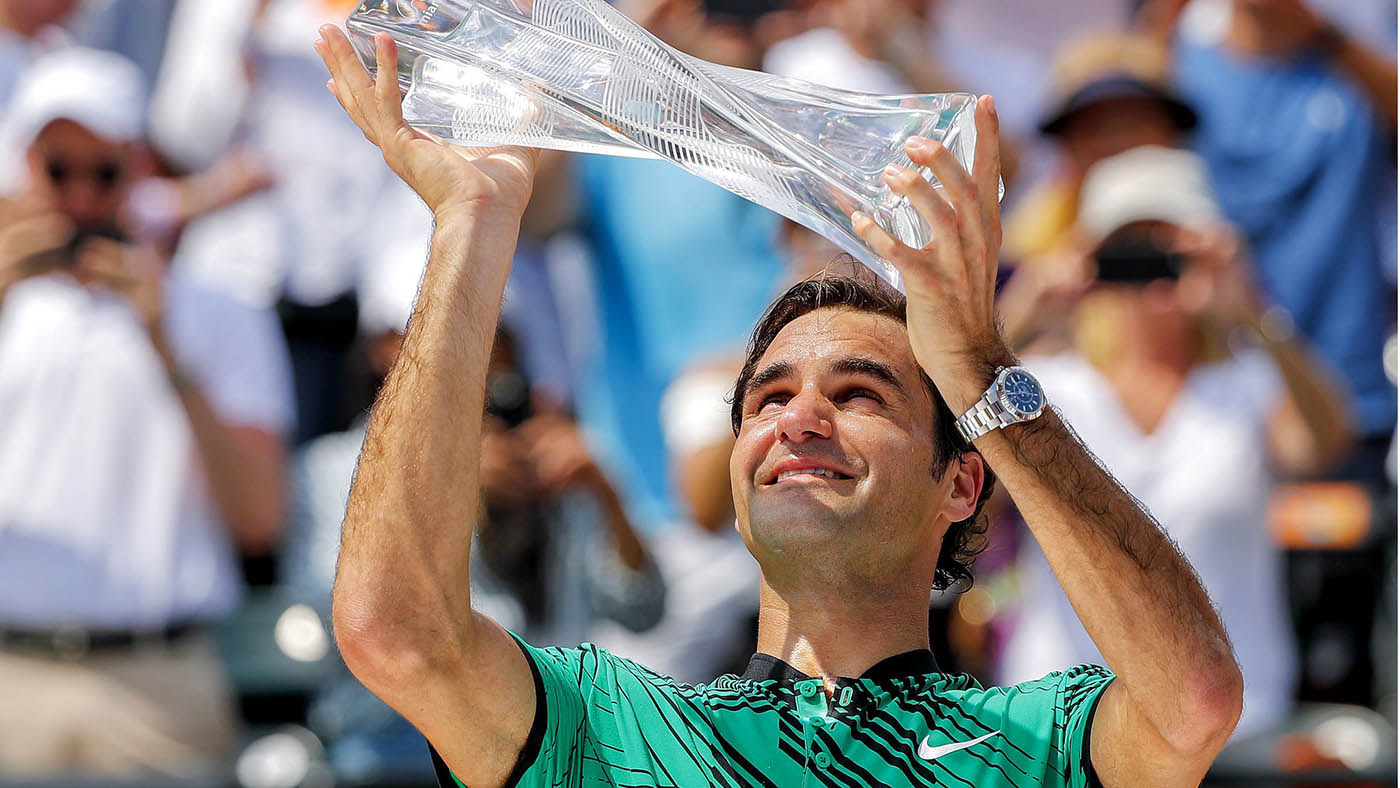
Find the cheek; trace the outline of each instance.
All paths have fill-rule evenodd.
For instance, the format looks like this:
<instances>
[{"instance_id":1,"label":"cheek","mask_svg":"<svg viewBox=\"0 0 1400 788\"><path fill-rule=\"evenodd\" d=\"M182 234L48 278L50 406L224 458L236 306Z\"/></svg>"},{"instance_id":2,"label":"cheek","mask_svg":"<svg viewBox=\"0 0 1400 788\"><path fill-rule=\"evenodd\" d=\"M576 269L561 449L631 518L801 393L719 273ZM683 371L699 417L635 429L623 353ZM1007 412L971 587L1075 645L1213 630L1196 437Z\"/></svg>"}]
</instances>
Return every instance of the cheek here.
<instances>
[{"instance_id":1,"label":"cheek","mask_svg":"<svg viewBox=\"0 0 1400 788\"><path fill-rule=\"evenodd\" d=\"M743 425L734 445L730 459L730 470L731 484L736 490L751 483L755 471L766 456L772 441L772 425L761 423L756 420L750 420Z\"/></svg>"}]
</instances>

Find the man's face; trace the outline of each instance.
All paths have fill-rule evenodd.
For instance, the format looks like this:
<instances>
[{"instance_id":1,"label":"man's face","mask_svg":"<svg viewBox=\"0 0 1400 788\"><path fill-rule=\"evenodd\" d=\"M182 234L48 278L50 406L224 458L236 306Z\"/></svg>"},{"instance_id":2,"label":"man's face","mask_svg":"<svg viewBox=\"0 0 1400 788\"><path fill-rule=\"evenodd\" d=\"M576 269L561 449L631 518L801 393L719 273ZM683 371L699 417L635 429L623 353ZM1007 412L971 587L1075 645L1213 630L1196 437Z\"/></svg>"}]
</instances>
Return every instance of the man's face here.
<instances>
[{"instance_id":1,"label":"man's face","mask_svg":"<svg viewBox=\"0 0 1400 788\"><path fill-rule=\"evenodd\" d=\"M1101 101L1079 110L1067 120L1060 136L1061 144L1072 165L1081 172L1103 159L1143 145L1175 146L1178 132L1169 114L1157 101L1145 98L1122 98Z\"/></svg>"},{"instance_id":2,"label":"man's face","mask_svg":"<svg viewBox=\"0 0 1400 788\"><path fill-rule=\"evenodd\" d=\"M105 140L78 124L67 120L56 120L45 127L36 138L28 153L31 181L40 198L53 209L67 216L82 230L111 228L117 226L122 205L131 181L132 153L129 145Z\"/></svg>"},{"instance_id":3,"label":"man's face","mask_svg":"<svg viewBox=\"0 0 1400 788\"><path fill-rule=\"evenodd\" d=\"M739 530L767 572L778 562L838 556L855 572L880 574L905 567L919 555L936 557L947 522L934 527L951 490L953 473L935 481L930 472L933 455L933 402L921 378L903 324L886 316L844 309L819 309L785 325L761 358L742 401L742 422L729 465Z\"/></svg>"}]
</instances>

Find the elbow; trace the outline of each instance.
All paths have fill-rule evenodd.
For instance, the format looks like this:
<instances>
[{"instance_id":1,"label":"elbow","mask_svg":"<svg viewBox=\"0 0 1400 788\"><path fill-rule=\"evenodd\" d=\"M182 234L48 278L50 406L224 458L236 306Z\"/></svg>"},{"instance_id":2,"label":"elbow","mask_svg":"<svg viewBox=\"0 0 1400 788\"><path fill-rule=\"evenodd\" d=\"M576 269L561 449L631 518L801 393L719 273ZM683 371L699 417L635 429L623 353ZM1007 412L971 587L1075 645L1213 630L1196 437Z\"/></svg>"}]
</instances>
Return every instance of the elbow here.
<instances>
[{"instance_id":1,"label":"elbow","mask_svg":"<svg viewBox=\"0 0 1400 788\"><path fill-rule=\"evenodd\" d=\"M1213 757L1224 745L1233 732L1243 710L1244 679L1231 651L1227 646L1222 653L1200 665L1196 679L1183 689L1182 706L1177 728L1167 737L1173 748L1185 755Z\"/></svg>"},{"instance_id":2,"label":"elbow","mask_svg":"<svg viewBox=\"0 0 1400 788\"><path fill-rule=\"evenodd\" d=\"M345 664L361 683L383 699L424 687L424 682L441 675L452 661L467 652L474 619L468 600L464 600L465 615L449 614L444 606L433 604L400 583L391 590L375 583L371 577L368 583L347 579L342 565L332 593L331 623L335 642Z\"/></svg>"},{"instance_id":3,"label":"elbow","mask_svg":"<svg viewBox=\"0 0 1400 788\"><path fill-rule=\"evenodd\" d=\"M431 670L431 653L418 638L413 638L401 621L365 599L341 593L338 583L332 605L332 628L337 647L346 666L363 685L382 697L392 694L394 687L412 686Z\"/></svg>"}]
</instances>

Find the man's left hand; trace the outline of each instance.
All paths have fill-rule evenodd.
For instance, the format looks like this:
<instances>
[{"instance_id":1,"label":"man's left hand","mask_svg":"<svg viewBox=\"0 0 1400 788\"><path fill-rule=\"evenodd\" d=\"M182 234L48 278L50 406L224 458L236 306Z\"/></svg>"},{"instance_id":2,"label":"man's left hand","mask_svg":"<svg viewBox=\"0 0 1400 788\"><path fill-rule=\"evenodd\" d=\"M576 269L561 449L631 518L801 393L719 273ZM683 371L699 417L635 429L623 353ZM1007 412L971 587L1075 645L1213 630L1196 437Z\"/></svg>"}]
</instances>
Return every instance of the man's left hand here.
<instances>
[{"instance_id":1,"label":"man's left hand","mask_svg":"<svg viewBox=\"0 0 1400 788\"><path fill-rule=\"evenodd\" d=\"M1015 363L998 330L994 301L1001 232L998 196L1000 170L998 124L991 96L982 96L975 109L977 137L973 170L970 175L945 146L917 136L906 142L906 151L914 164L929 167L942 186L936 189L915 170L890 166L883 177L893 192L906 197L933 231L933 240L923 249L913 249L895 239L869 217L858 212L852 216L853 227L878 255L892 263L902 276L908 300L907 327L915 358L936 385L954 413L962 413L980 398L992 381L996 367Z\"/></svg>"}]
</instances>

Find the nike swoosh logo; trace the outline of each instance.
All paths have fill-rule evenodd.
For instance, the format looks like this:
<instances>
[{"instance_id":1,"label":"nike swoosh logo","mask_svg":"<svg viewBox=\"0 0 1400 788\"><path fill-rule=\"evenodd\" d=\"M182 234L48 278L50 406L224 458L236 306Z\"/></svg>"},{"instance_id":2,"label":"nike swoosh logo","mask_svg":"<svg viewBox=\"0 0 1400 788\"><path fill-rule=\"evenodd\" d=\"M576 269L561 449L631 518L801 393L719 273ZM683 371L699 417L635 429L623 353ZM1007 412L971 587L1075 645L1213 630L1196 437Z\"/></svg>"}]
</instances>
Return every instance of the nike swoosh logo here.
<instances>
[{"instance_id":1,"label":"nike swoosh logo","mask_svg":"<svg viewBox=\"0 0 1400 788\"><path fill-rule=\"evenodd\" d=\"M929 746L927 735L918 748L918 755L923 759L931 761L948 754L968 748L1000 734L1000 729L974 739L935 746Z\"/></svg>"}]
</instances>

